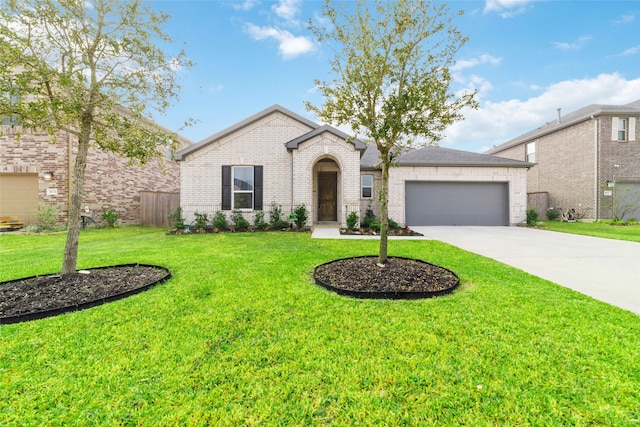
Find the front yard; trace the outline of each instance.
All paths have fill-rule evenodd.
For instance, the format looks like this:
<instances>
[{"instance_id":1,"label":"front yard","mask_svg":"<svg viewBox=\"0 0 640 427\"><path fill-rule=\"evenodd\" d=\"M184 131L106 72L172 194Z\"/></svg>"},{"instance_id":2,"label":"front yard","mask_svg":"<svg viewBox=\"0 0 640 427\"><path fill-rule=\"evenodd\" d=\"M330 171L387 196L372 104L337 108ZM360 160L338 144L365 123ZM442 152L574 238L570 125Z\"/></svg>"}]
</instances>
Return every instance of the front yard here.
<instances>
[{"instance_id":1,"label":"front yard","mask_svg":"<svg viewBox=\"0 0 640 427\"><path fill-rule=\"evenodd\" d=\"M20 324L0 325L0 425L474 425L586 425L627 426L640 424L640 317L498 263L435 241L390 241L390 255L420 258L453 270L460 276L461 286L450 296L415 301L359 300L342 297L312 284L313 267L336 258L377 253L376 240L311 240L308 233L273 233L165 235L163 229L124 227L116 229L83 230L80 241L79 268L140 262L167 266L174 278L142 294L80 312ZM0 281L58 271L65 238L61 235L0 235Z\"/></svg>"}]
</instances>

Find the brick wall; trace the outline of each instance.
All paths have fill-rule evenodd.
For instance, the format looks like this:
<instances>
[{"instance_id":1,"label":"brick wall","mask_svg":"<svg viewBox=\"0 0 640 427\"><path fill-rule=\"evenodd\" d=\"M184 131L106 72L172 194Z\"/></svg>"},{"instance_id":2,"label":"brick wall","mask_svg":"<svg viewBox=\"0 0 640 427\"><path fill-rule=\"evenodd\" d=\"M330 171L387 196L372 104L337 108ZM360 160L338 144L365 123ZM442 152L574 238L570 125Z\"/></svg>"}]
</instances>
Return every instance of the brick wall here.
<instances>
[{"instance_id":1,"label":"brick wall","mask_svg":"<svg viewBox=\"0 0 640 427\"><path fill-rule=\"evenodd\" d=\"M111 153L104 152L94 147L90 149L85 176L83 206L87 206L99 218L103 207L113 207L120 215L119 224L140 224L140 191L152 191L179 192L179 179L180 169L176 162L167 161L163 167L160 162L154 161L142 167L128 164L128 160ZM74 137L68 138L66 133L57 134L57 141L53 143L49 135L6 126L2 126L0 140L0 173L12 173L35 172L39 174L39 202L56 206L62 213L60 219L61 224L65 224L68 212L69 190L69 168L73 169L77 148ZM53 172L53 179L44 180L44 172ZM22 133L19 138L17 133Z\"/></svg>"}]
</instances>

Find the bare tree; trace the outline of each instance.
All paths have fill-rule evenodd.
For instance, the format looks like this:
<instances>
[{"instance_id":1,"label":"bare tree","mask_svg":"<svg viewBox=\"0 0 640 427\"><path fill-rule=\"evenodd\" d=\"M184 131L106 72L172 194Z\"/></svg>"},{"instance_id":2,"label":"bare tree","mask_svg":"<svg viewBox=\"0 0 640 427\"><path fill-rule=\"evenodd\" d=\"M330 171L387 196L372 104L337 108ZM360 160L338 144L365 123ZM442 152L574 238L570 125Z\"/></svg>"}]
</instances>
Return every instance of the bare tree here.
<instances>
[{"instance_id":1,"label":"bare tree","mask_svg":"<svg viewBox=\"0 0 640 427\"><path fill-rule=\"evenodd\" d=\"M68 221L68 230L61 273L65 275L76 271L81 209L88 152L93 147L118 154L142 165L155 158L163 159L165 149L178 149L178 136L153 125L149 111L163 112L176 99L180 87L177 82L178 70L191 65L181 49L169 57L160 46L169 46L173 40L161 30L169 15L156 12L139 0L116 1L107 0L1 0L0 5L0 96L0 116L11 116L15 123L25 128L46 130L53 138L61 131L75 136L77 144Z\"/></svg>"},{"instance_id":2,"label":"bare tree","mask_svg":"<svg viewBox=\"0 0 640 427\"><path fill-rule=\"evenodd\" d=\"M466 107L476 108L475 93L452 94L450 90L452 78L450 71L455 55L467 40L453 25L446 3L416 0L340 2L337 6L333 0L326 0L322 11L329 24L311 22L309 27L319 41L329 46L336 53L330 64L336 79L329 81L316 81L316 86L326 99L321 107L307 103L307 108L324 121L339 125L350 125L355 135L362 135L364 140L375 144L380 154L380 164L382 175L382 186L379 196L381 217L380 250L378 264L383 267L387 262L388 212L388 191L389 169L404 148L437 142L448 125L462 118L459 112Z\"/></svg>"}]
</instances>

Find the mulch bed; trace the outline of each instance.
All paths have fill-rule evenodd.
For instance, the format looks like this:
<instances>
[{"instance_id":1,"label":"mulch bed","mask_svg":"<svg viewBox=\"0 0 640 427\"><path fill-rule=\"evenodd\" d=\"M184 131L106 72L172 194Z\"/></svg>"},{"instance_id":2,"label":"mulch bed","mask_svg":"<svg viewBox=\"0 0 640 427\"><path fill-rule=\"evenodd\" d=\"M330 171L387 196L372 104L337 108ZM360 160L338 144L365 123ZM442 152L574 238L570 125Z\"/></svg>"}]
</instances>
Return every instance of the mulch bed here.
<instances>
[{"instance_id":1,"label":"mulch bed","mask_svg":"<svg viewBox=\"0 0 640 427\"><path fill-rule=\"evenodd\" d=\"M171 277L169 271L163 267L139 264L129 264L83 270L77 273L63 276L55 275L37 276L0 283L0 324L13 323L41 318L90 307L125 297L145 290Z\"/></svg>"},{"instance_id":2,"label":"mulch bed","mask_svg":"<svg viewBox=\"0 0 640 427\"><path fill-rule=\"evenodd\" d=\"M361 298L410 299L431 297L448 293L458 286L460 280L456 274L445 268L419 260L399 257L389 257L387 266L383 267L377 266L378 256L365 256L335 260L316 267L314 277L317 284L343 295Z\"/></svg>"}]
</instances>

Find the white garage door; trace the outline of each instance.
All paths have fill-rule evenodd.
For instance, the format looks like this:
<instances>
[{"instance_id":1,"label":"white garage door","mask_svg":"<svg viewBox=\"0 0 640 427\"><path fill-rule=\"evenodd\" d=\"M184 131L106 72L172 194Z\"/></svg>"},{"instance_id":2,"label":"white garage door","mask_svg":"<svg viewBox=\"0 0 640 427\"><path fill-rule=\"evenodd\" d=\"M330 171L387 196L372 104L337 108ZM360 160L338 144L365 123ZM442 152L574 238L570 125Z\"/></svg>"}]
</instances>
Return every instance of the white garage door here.
<instances>
[{"instance_id":1,"label":"white garage door","mask_svg":"<svg viewBox=\"0 0 640 427\"><path fill-rule=\"evenodd\" d=\"M463 225L500 226L509 225L509 206L508 183L482 182L432 182L410 181L405 183L405 216L407 225L412 226L426 225L430 226L447 225Z\"/></svg>"}]
</instances>

